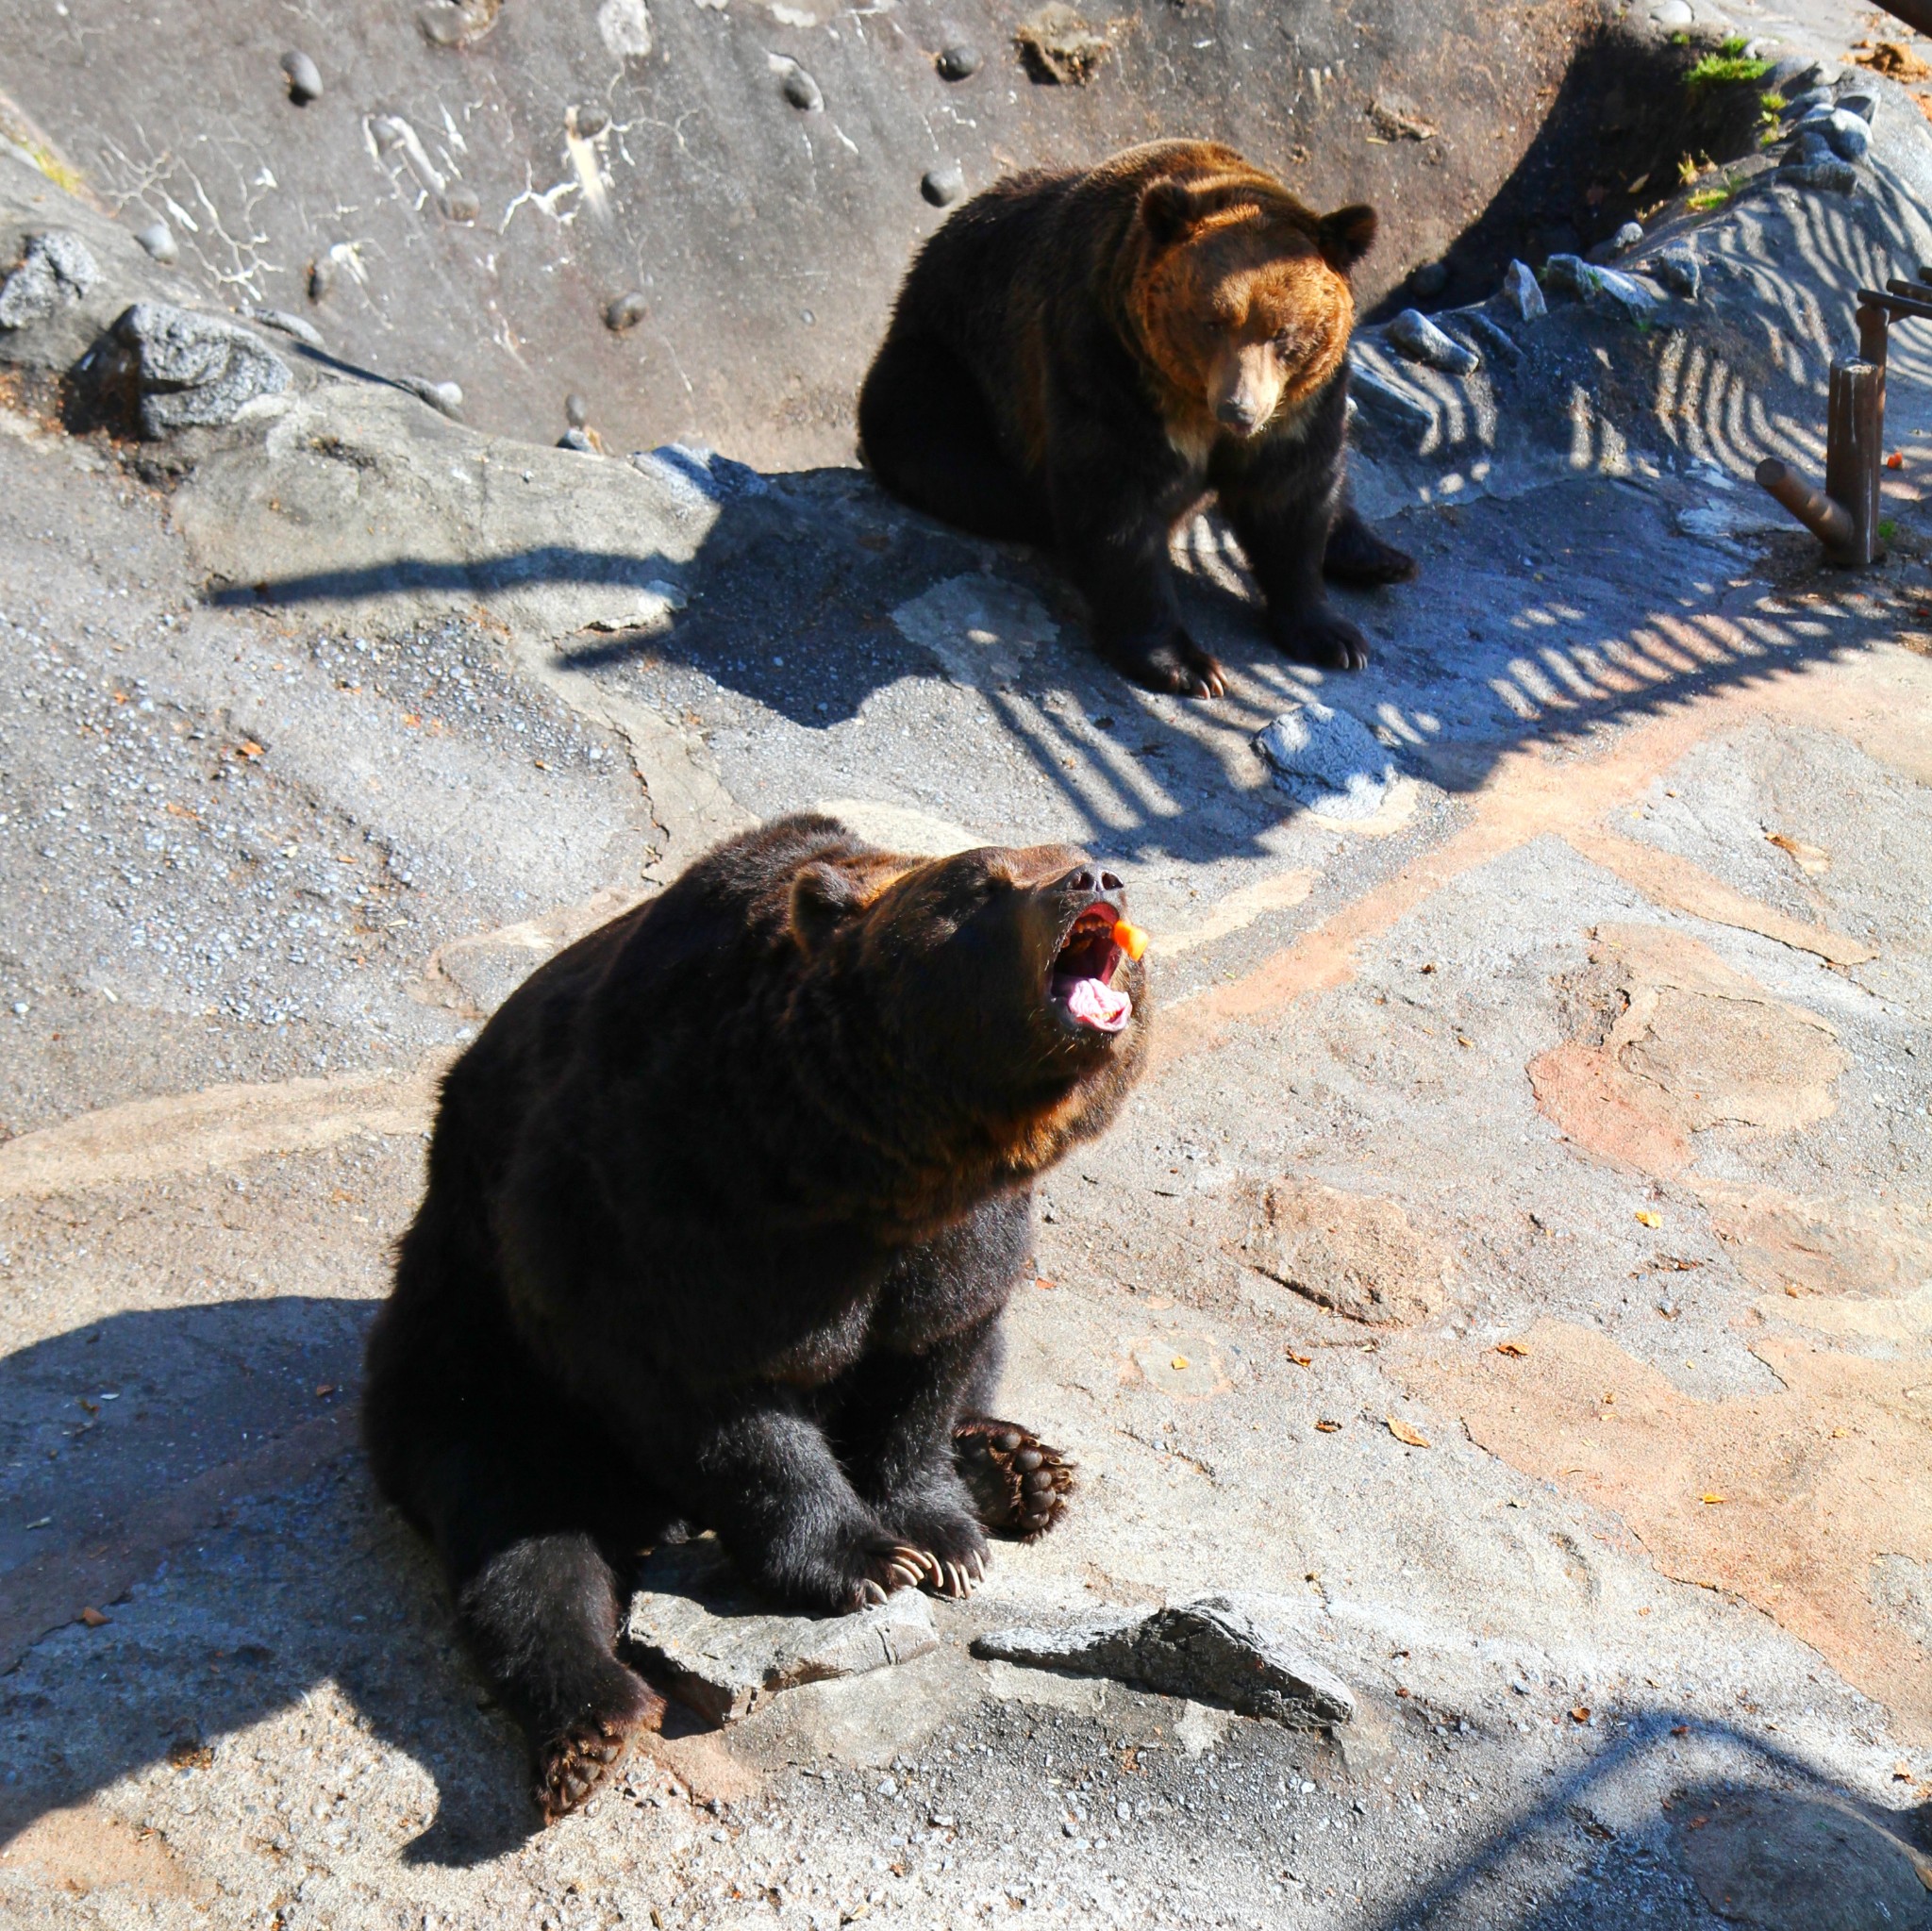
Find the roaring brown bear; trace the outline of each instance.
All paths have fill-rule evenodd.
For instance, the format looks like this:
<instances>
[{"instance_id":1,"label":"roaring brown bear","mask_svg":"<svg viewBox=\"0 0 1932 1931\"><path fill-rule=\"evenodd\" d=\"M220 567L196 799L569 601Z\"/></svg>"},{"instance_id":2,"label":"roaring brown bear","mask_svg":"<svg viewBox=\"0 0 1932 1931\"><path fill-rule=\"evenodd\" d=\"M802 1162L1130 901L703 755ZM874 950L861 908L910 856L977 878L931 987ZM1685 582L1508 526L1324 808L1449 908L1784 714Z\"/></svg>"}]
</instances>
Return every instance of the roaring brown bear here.
<instances>
[{"instance_id":1,"label":"roaring brown bear","mask_svg":"<svg viewBox=\"0 0 1932 1931\"><path fill-rule=\"evenodd\" d=\"M1273 177L1220 144L1174 140L1129 149L1091 171L1018 173L955 211L914 259L858 400L860 451L881 484L911 505L981 535L1052 546L1086 597L1096 647L1136 683L1186 695L1223 695L1223 671L1184 631L1167 558L1170 534L1211 489L1232 525L1264 594L1274 640L1298 661L1353 669L1368 661L1361 632L1325 604L1322 578L1377 585L1413 575L1413 559L1376 538L1354 510L1345 492L1346 352L1356 312L1347 273L1372 244L1377 218L1363 205L1319 217Z\"/></svg>"},{"instance_id":2,"label":"roaring brown bear","mask_svg":"<svg viewBox=\"0 0 1932 1931\"><path fill-rule=\"evenodd\" d=\"M1071 1481L1061 1456L991 1410L1001 1365L1000 1315L1030 1251L1032 1179L1113 1117L1142 1065L1149 1006L1119 879L1068 848L984 849L925 862L869 848L824 816L785 818L717 847L664 891L543 965L498 1011L445 1079L423 1200L370 1342L363 1426L379 1486L438 1546L471 1651L532 1744L544 1815L571 1810L663 1702L615 1653L621 1575L631 1553L661 1538L711 1528L745 1573L777 1599L827 1610L851 1609L904 1586L962 1596L984 1571L989 1531L1030 1537L1056 1522Z\"/></svg>"}]
</instances>

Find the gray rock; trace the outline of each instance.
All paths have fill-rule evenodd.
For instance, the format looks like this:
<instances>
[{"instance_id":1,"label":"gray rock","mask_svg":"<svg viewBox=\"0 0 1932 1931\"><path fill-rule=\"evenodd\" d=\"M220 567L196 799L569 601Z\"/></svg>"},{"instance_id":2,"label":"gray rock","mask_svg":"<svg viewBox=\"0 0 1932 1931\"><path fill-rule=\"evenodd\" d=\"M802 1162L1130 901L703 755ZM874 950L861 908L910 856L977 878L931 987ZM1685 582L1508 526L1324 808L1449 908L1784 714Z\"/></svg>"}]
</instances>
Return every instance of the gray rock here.
<instances>
[{"instance_id":1,"label":"gray rock","mask_svg":"<svg viewBox=\"0 0 1932 1931\"><path fill-rule=\"evenodd\" d=\"M1827 86L1813 86L1799 93L1787 97L1786 120L1795 122L1821 108L1828 110L1834 107L1836 98L1833 90Z\"/></svg>"},{"instance_id":2,"label":"gray rock","mask_svg":"<svg viewBox=\"0 0 1932 1931\"><path fill-rule=\"evenodd\" d=\"M307 53L292 48L283 54L279 64L286 77L290 98L299 105L306 105L321 97L323 91L323 80L315 62Z\"/></svg>"},{"instance_id":3,"label":"gray rock","mask_svg":"<svg viewBox=\"0 0 1932 1931\"><path fill-rule=\"evenodd\" d=\"M1680 243L1666 249L1648 264L1649 271L1667 290L1690 301L1697 300L1700 292L1702 269L1700 258L1690 246Z\"/></svg>"},{"instance_id":4,"label":"gray rock","mask_svg":"<svg viewBox=\"0 0 1932 1931\"><path fill-rule=\"evenodd\" d=\"M1781 160L1781 166L1804 165L1808 166L1836 161L1839 158L1834 147L1821 128L1804 127L1787 147Z\"/></svg>"},{"instance_id":5,"label":"gray rock","mask_svg":"<svg viewBox=\"0 0 1932 1931\"><path fill-rule=\"evenodd\" d=\"M81 300L100 279L100 268L80 237L69 229L53 229L33 237L26 244L22 260L0 289L0 329L16 329L44 321L60 308Z\"/></svg>"},{"instance_id":6,"label":"gray rock","mask_svg":"<svg viewBox=\"0 0 1932 1931\"><path fill-rule=\"evenodd\" d=\"M1849 90L1837 96L1837 107L1840 110L1856 116L1869 125L1874 120L1878 106L1875 94L1860 90Z\"/></svg>"},{"instance_id":7,"label":"gray rock","mask_svg":"<svg viewBox=\"0 0 1932 1931\"><path fill-rule=\"evenodd\" d=\"M1871 127L1866 120L1840 106L1831 113L1825 130L1826 138L1842 159L1855 162L1863 158L1869 150L1872 138Z\"/></svg>"},{"instance_id":8,"label":"gray rock","mask_svg":"<svg viewBox=\"0 0 1932 1931\"><path fill-rule=\"evenodd\" d=\"M1858 190L1857 171L1850 162L1835 160L1781 165L1774 175L1778 183L1797 188L1848 194Z\"/></svg>"},{"instance_id":9,"label":"gray rock","mask_svg":"<svg viewBox=\"0 0 1932 1931\"><path fill-rule=\"evenodd\" d=\"M453 184L441 197L441 208L446 219L458 224L474 224L480 212L480 198L476 191L465 184Z\"/></svg>"},{"instance_id":10,"label":"gray rock","mask_svg":"<svg viewBox=\"0 0 1932 1931\"><path fill-rule=\"evenodd\" d=\"M949 163L930 170L921 179L921 193L926 201L937 208L948 206L959 199L966 190L963 170L956 163Z\"/></svg>"},{"instance_id":11,"label":"gray rock","mask_svg":"<svg viewBox=\"0 0 1932 1931\"><path fill-rule=\"evenodd\" d=\"M985 1659L1143 1685L1160 1693L1219 1704L1297 1729L1347 1723L1355 1715L1356 1699L1346 1685L1264 1621L1255 1605L1242 1598L1217 1594L1141 1616L1126 1614L1094 1617L1061 1630L1016 1628L982 1635L972 1643L973 1654Z\"/></svg>"},{"instance_id":12,"label":"gray rock","mask_svg":"<svg viewBox=\"0 0 1932 1931\"><path fill-rule=\"evenodd\" d=\"M309 265L307 281L307 293L311 302L319 303L325 299L333 288L337 272L335 261L331 256L325 254L315 258Z\"/></svg>"},{"instance_id":13,"label":"gray rock","mask_svg":"<svg viewBox=\"0 0 1932 1931\"><path fill-rule=\"evenodd\" d=\"M1409 285L1416 294L1426 299L1441 294L1448 285L1450 272L1446 262L1437 259L1420 265L1409 275Z\"/></svg>"},{"instance_id":14,"label":"gray rock","mask_svg":"<svg viewBox=\"0 0 1932 1931\"><path fill-rule=\"evenodd\" d=\"M787 61L780 82L780 90L785 99L801 111L815 112L824 109L824 97L821 89L810 74L795 61Z\"/></svg>"},{"instance_id":15,"label":"gray rock","mask_svg":"<svg viewBox=\"0 0 1932 1931\"><path fill-rule=\"evenodd\" d=\"M1610 239L1609 246L1614 257L1623 257L1642 244L1644 234L1641 225L1634 220L1622 225Z\"/></svg>"},{"instance_id":16,"label":"gray rock","mask_svg":"<svg viewBox=\"0 0 1932 1931\"><path fill-rule=\"evenodd\" d=\"M1573 254L1552 255L1544 266L1544 286L1575 293L1593 306L1610 308L1632 319L1647 319L1661 304L1661 296L1634 276L1618 270L1588 263Z\"/></svg>"},{"instance_id":17,"label":"gray rock","mask_svg":"<svg viewBox=\"0 0 1932 1931\"><path fill-rule=\"evenodd\" d=\"M1352 406L1357 399L1364 405L1403 419L1409 426L1435 427L1436 414L1425 403L1396 386L1352 349L1349 363Z\"/></svg>"},{"instance_id":18,"label":"gray rock","mask_svg":"<svg viewBox=\"0 0 1932 1931\"><path fill-rule=\"evenodd\" d=\"M292 379L290 368L251 332L225 320L163 304L143 302L131 306L114 323L112 335L129 359L141 395L140 419L143 434L155 439L183 428L222 425L233 421L249 402L288 390Z\"/></svg>"},{"instance_id":19,"label":"gray rock","mask_svg":"<svg viewBox=\"0 0 1932 1931\"><path fill-rule=\"evenodd\" d=\"M419 29L426 41L437 46L454 46L462 43L468 31L469 23L464 8L451 0L433 0L433 4L419 8L416 19Z\"/></svg>"},{"instance_id":20,"label":"gray rock","mask_svg":"<svg viewBox=\"0 0 1932 1931\"><path fill-rule=\"evenodd\" d=\"M588 401L580 392L573 391L566 396L564 408L568 426L581 429L588 424L590 407Z\"/></svg>"},{"instance_id":21,"label":"gray rock","mask_svg":"<svg viewBox=\"0 0 1932 1931\"><path fill-rule=\"evenodd\" d=\"M1307 808L1329 818L1354 820L1371 817L1381 808L1399 774L1391 751L1351 714L1310 699L1270 723L1252 742L1268 764L1276 787Z\"/></svg>"},{"instance_id":22,"label":"gray rock","mask_svg":"<svg viewBox=\"0 0 1932 1931\"><path fill-rule=\"evenodd\" d=\"M1659 0L1650 9L1649 17L1655 25L1665 32L1685 30L1694 25L1696 18L1695 11L1688 0Z\"/></svg>"},{"instance_id":23,"label":"gray rock","mask_svg":"<svg viewBox=\"0 0 1932 1931\"><path fill-rule=\"evenodd\" d=\"M1504 362L1512 367L1521 361L1524 352L1522 346L1493 320L1479 309L1457 310L1454 318L1457 325L1477 338L1486 350L1501 358Z\"/></svg>"},{"instance_id":24,"label":"gray rock","mask_svg":"<svg viewBox=\"0 0 1932 1931\"><path fill-rule=\"evenodd\" d=\"M178 260L179 253L178 245L167 223L157 221L140 229L135 236L136 242L155 260L163 265L171 265Z\"/></svg>"},{"instance_id":25,"label":"gray rock","mask_svg":"<svg viewBox=\"0 0 1932 1931\"><path fill-rule=\"evenodd\" d=\"M984 64L984 57L976 47L963 42L954 42L942 49L935 60L936 69L941 78L950 82L961 81L976 74Z\"/></svg>"},{"instance_id":26,"label":"gray rock","mask_svg":"<svg viewBox=\"0 0 1932 1931\"><path fill-rule=\"evenodd\" d=\"M453 381L437 382L421 376L405 376L397 379L399 386L448 417L458 420L464 398L460 386Z\"/></svg>"},{"instance_id":27,"label":"gray rock","mask_svg":"<svg viewBox=\"0 0 1932 1931\"><path fill-rule=\"evenodd\" d=\"M1504 277L1502 293L1524 322L1533 321L1547 314L1546 301L1533 270L1520 259L1511 259Z\"/></svg>"},{"instance_id":28,"label":"gray rock","mask_svg":"<svg viewBox=\"0 0 1932 1931\"><path fill-rule=\"evenodd\" d=\"M558 447L593 456L599 453L583 428L573 424L558 441Z\"/></svg>"},{"instance_id":29,"label":"gray rock","mask_svg":"<svg viewBox=\"0 0 1932 1931\"><path fill-rule=\"evenodd\" d=\"M325 340L318 329L305 319L287 311L260 305L252 305L248 310L250 319L301 341L313 350L325 351Z\"/></svg>"},{"instance_id":30,"label":"gray rock","mask_svg":"<svg viewBox=\"0 0 1932 1931\"><path fill-rule=\"evenodd\" d=\"M692 492L708 503L715 505L762 496L771 487L758 471L704 446L674 443L632 455L629 462L645 474L671 481L680 491Z\"/></svg>"},{"instance_id":31,"label":"gray rock","mask_svg":"<svg viewBox=\"0 0 1932 1931\"><path fill-rule=\"evenodd\" d=\"M883 1604L845 1616L808 1616L776 1611L740 1584L714 1541L708 1540L657 1552L645 1564L625 1617L621 1644L685 1703L720 1724L736 1722L784 1691L806 1684L857 1675L907 1661L935 1650L940 1643L927 1599L916 1591L900 1590Z\"/></svg>"},{"instance_id":32,"label":"gray rock","mask_svg":"<svg viewBox=\"0 0 1932 1931\"><path fill-rule=\"evenodd\" d=\"M630 291L617 296L608 304L604 317L606 325L612 332L623 333L632 328L643 320L648 310L647 299L641 291Z\"/></svg>"},{"instance_id":33,"label":"gray rock","mask_svg":"<svg viewBox=\"0 0 1932 1931\"><path fill-rule=\"evenodd\" d=\"M1388 342L1407 359L1460 376L1473 373L1480 364L1480 358L1473 350L1458 342L1416 308L1402 311L1386 325L1385 336Z\"/></svg>"}]
</instances>

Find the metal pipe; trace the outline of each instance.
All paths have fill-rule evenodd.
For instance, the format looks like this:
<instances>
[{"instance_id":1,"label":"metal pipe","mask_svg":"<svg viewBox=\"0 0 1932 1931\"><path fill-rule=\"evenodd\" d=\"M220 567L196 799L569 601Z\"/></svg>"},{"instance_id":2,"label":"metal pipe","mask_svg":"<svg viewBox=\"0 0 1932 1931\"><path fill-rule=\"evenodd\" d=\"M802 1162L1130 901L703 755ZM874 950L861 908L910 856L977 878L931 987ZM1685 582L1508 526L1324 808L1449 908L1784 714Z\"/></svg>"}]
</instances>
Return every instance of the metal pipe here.
<instances>
[{"instance_id":1,"label":"metal pipe","mask_svg":"<svg viewBox=\"0 0 1932 1931\"><path fill-rule=\"evenodd\" d=\"M1835 547L1834 561L1853 567L1866 567L1881 554L1877 534L1882 450L1885 373L1883 365L1867 359L1843 358L1833 362L1829 376L1825 493L1829 500L1848 512L1853 526L1850 541Z\"/></svg>"},{"instance_id":2,"label":"metal pipe","mask_svg":"<svg viewBox=\"0 0 1932 1931\"><path fill-rule=\"evenodd\" d=\"M1835 554L1849 549L1855 535L1851 514L1801 476L1780 458L1765 458L1754 472L1757 482Z\"/></svg>"},{"instance_id":3,"label":"metal pipe","mask_svg":"<svg viewBox=\"0 0 1932 1931\"><path fill-rule=\"evenodd\" d=\"M1884 307L1894 316L1920 319L1932 319L1932 299L1921 300L1899 293L1882 293L1869 290L1858 290L1857 298L1860 303Z\"/></svg>"},{"instance_id":4,"label":"metal pipe","mask_svg":"<svg viewBox=\"0 0 1932 1931\"><path fill-rule=\"evenodd\" d=\"M1888 280L1887 287L1889 293L1932 303L1932 284L1923 280L1910 280L1900 278Z\"/></svg>"}]
</instances>

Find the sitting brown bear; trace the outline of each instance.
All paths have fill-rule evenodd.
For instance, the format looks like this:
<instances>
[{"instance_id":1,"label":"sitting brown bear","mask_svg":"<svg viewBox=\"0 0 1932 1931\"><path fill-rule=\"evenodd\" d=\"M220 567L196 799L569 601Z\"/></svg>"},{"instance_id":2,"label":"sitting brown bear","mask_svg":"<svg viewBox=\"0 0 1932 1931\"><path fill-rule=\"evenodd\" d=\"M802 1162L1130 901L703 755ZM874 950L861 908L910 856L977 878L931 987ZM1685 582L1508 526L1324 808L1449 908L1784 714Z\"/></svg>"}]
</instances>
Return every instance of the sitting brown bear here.
<instances>
[{"instance_id":1,"label":"sitting brown bear","mask_svg":"<svg viewBox=\"0 0 1932 1931\"><path fill-rule=\"evenodd\" d=\"M1152 689L1191 695L1223 695L1223 671L1182 628L1167 555L1171 533L1210 490L1216 492L1265 595L1274 639L1294 659L1341 669L1367 663L1362 634L1324 603L1323 574L1357 585L1393 582L1414 574L1413 559L1374 537L1348 503L1345 488L1346 353L1355 313L1347 273L1373 242L1375 214L1359 205L1319 218L1277 181L1224 145L1173 140L1127 150L1091 171L1019 173L955 211L915 258L858 399L861 454L883 486L913 506L986 537L1047 543L1058 551L1087 600L1096 647L1132 679Z\"/></svg>"},{"instance_id":2,"label":"sitting brown bear","mask_svg":"<svg viewBox=\"0 0 1932 1931\"><path fill-rule=\"evenodd\" d=\"M907 1585L962 1596L984 1571L988 1530L1032 1536L1055 1523L1071 1482L1062 1458L1017 1424L992 1418L1003 1307L1029 1254L1033 1177L1108 1124L1141 1068L1149 1007L1118 879L1068 848L985 849L925 862L870 849L827 817L797 815L728 841L696 862L669 889L544 964L500 1009L446 1077L421 1204L370 1342L363 1426L379 1486L438 1546L473 1654L532 1742L545 1816L572 1809L662 1702L615 1654L620 1573L629 1554L658 1539L710 1527L747 1575L778 1599L828 1611L854 1608Z\"/></svg>"}]
</instances>

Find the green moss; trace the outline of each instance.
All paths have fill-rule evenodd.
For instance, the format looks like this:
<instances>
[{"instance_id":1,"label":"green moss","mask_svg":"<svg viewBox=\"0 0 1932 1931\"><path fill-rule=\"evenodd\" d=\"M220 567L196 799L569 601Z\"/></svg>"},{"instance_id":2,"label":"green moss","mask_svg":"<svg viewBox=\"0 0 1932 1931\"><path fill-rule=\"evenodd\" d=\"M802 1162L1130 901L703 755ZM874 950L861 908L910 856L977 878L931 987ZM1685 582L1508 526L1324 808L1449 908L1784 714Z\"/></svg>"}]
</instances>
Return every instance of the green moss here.
<instances>
[{"instance_id":1,"label":"green moss","mask_svg":"<svg viewBox=\"0 0 1932 1931\"><path fill-rule=\"evenodd\" d=\"M1747 40L1733 34L1722 41L1717 48L1700 58L1686 75L1686 83L1693 93L1719 87L1760 80L1771 69L1771 62L1746 57Z\"/></svg>"},{"instance_id":2,"label":"green moss","mask_svg":"<svg viewBox=\"0 0 1932 1931\"><path fill-rule=\"evenodd\" d=\"M1882 541L1890 541L1897 536L1897 523L1891 519L1880 520L1875 532Z\"/></svg>"},{"instance_id":3,"label":"green moss","mask_svg":"<svg viewBox=\"0 0 1932 1931\"><path fill-rule=\"evenodd\" d=\"M35 144L28 144L25 150L43 175L69 193L79 193L83 186L82 177L75 172L44 148Z\"/></svg>"}]
</instances>

